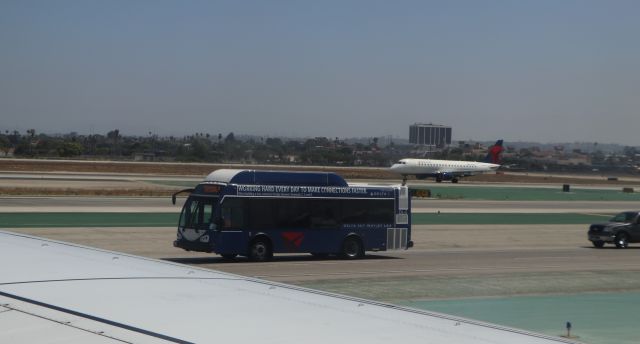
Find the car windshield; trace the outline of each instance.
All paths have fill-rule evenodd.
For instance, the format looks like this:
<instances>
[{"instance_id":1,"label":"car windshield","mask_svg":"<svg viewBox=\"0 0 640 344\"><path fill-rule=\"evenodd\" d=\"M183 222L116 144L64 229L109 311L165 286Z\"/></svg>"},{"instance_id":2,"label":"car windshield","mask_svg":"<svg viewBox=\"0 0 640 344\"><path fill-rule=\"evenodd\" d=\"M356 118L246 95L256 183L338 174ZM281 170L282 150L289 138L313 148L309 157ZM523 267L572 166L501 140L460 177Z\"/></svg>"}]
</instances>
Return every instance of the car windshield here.
<instances>
[{"instance_id":1,"label":"car windshield","mask_svg":"<svg viewBox=\"0 0 640 344\"><path fill-rule=\"evenodd\" d=\"M636 215L636 213L634 212L623 212L616 215L608 221L613 222L618 222L625 223L632 222Z\"/></svg>"}]
</instances>

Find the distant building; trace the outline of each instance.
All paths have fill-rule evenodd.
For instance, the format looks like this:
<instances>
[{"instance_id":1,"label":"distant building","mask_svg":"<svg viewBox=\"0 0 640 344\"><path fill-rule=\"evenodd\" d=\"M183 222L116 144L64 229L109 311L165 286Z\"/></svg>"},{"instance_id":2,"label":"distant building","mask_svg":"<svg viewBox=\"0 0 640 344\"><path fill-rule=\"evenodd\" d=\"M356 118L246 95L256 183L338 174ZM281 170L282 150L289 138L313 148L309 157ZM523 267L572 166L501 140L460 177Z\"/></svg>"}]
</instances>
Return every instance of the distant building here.
<instances>
[{"instance_id":1,"label":"distant building","mask_svg":"<svg viewBox=\"0 0 640 344\"><path fill-rule=\"evenodd\" d=\"M0 148L0 157L14 158L14 154L15 148Z\"/></svg>"},{"instance_id":2,"label":"distant building","mask_svg":"<svg viewBox=\"0 0 640 344\"><path fill-rule=\"evenodd\" d=\"M133 159L135 160L133 161L154 161L156 160L156 156L155 153L134 153Z\"/></svg>"},{"instance_id":3,"label":"distant building","mask_svg":"<svg viewBox=\"0 0 640 344\"><path fill-rule=\"evenodd\" d=\"M430 148L443 148L451 144L452 128L448 126L438 125L432 124L416 123L410 126L409 142L413 144L428 146Z\"/></svg>"}]
</instances>

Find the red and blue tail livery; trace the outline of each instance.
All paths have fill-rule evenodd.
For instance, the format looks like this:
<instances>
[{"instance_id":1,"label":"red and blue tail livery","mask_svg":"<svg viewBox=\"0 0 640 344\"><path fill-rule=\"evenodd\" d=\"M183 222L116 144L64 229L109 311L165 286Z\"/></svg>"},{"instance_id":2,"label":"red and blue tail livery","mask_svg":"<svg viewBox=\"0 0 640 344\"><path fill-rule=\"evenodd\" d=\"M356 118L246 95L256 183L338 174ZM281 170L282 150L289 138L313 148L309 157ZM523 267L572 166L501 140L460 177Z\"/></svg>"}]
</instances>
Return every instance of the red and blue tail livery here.
<instances>
[{"instance_id":1,"label":"red and blue tail livery","mask_svg":"<svg viewBox=\"0 0 640 344\"><path fill-rule=\"evenodd\" d=\"M488 163L497 164L501 164L501 158L500 156L504 149L503 144L503 140L499 138L494 145L490 147L486 157L485 156L484 162Z\"/></svg>"}]
</instances>

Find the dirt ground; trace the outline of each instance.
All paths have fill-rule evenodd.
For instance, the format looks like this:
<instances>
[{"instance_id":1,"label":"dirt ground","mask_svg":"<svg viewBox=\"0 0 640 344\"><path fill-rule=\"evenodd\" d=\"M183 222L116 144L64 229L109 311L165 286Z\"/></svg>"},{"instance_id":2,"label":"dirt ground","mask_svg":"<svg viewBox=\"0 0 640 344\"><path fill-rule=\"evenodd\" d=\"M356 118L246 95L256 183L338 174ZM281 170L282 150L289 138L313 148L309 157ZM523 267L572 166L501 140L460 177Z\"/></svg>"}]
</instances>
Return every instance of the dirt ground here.
<instances>
[{"instance_id":1,"label":"dirt ground","mask_svg":"<svg viewBox=\"0 0 640 344\"><path fill-rule=\"evenodd\" d=\"M334 171L346 178L372 179L394 179L398 176L383 169L350 167L320 166L267 165L214 164L208 163L178 163L103 161L37 160L5 159L0 159L0 171L15 172L81 172L104 173L135 174L150 174L192 176L205 176L214 170L224 168L270 170L325 171Z\"/></svg>"}]
</instances>

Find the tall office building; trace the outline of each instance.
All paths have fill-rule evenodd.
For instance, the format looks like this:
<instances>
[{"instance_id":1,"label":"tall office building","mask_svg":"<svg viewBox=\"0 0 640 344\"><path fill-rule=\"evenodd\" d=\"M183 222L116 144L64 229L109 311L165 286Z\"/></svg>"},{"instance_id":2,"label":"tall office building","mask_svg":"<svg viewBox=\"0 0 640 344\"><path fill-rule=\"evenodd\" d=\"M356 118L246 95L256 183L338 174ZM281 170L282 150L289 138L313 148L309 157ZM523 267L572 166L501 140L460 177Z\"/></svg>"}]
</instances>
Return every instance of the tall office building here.
<instances>
[{"instance_id":1,"label":"tall office building","mask_svg":"<svg viewBox=\"0 0 640 344\"><path fill-rule=\"evenodd\" d=\"M409 142L413 144L428 146L431 148L443 148L451 144L452 127L432 124L416 123L410 126Z\"/></svg>"}]
</instances>

